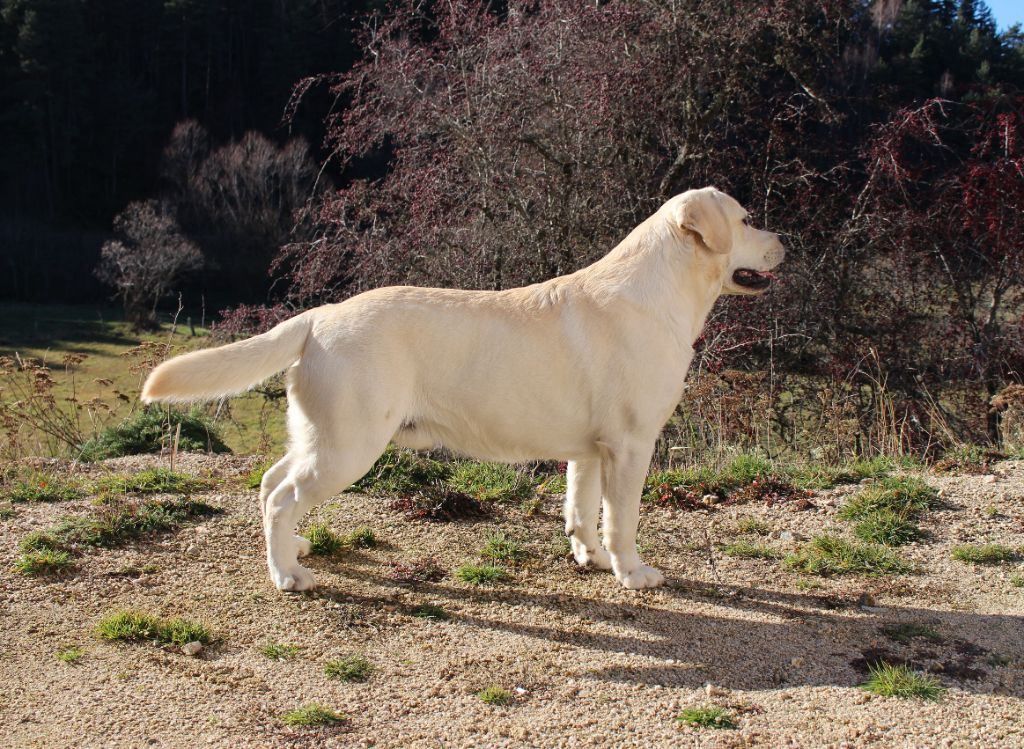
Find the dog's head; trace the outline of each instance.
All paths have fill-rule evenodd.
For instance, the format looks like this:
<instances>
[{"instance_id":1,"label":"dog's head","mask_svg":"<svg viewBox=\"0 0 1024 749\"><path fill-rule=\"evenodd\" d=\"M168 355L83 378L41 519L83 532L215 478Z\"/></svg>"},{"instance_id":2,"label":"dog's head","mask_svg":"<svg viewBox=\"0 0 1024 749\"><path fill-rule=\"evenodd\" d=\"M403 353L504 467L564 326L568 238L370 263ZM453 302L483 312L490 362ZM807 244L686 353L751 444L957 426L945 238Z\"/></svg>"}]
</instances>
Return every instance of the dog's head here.
<instances>
[{"instance_id":1,"label":"dog's head","mask_svg":"<svg viewBox=\"0 0 1024 749\"><path fill-rule=\"evenodd\" d=\"M730 196L712 187L688 191L670 199L665 206L674 228L695 239L697 258L721 274L723 294L760 294L771 285L772 279L770 272L784 260L785 250L777 234L757 229L747 223L748 212Z\"/></svg>"}]
</instances>

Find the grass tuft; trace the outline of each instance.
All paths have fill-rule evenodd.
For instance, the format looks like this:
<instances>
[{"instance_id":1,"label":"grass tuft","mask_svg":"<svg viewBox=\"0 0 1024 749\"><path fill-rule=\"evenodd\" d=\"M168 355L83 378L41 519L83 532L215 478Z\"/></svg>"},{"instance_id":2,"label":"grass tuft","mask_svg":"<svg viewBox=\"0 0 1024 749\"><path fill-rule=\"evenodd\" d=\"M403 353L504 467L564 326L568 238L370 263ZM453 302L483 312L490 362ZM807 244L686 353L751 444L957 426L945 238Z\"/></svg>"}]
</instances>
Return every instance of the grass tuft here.
<instances>
[{"instance_id":1,"label":"grass tuft","mask_svg":"<svg viewBox=\"0 0 1024 749\"><path fill-rule=\"evenodd\" d=\"M311 704L283 715L282 721L287 725L298 727L307 727L337 725L342 724L350 720L348 716L332 709L315 704Z\"/></svg>"},{"instance_id":2,"label":"grass tuft","mask_svg":"<svg viewBox=\"0 0 1024 749\"><path fill-rule=\"evenodd\" d=\"M427 619L439 621L449 619L449 615L442 607L432 604L422 604L417 606L412 610L411 615L417 618Z\"/></svg>"},{"instance_id":3,"label":"grass tuft","mask_svg":"<svg viewBox=\"0 0 1024 749\"><path fill-rule=\"evenodd\" d=\"M522 543L508 537L505 533L499 531L488 534L486 542L479 555L490 561L514 563L519 562L526 558L527 552Z\"/></svg>"},{"instance_id":4,"label":"grass tuft","mask_svg":"<svg viewBox=\"0 0 1024 749\"><path fill-rule=\"evenodd\" d=\"M369 678L374 669L372 663L363 656L358 654L342 658L326 662L323 670L328 678L349 682L364 682Z\"/></svg>"},{"instance_id":5,"label":"grass tuft","mask_svg":"<svg viewBox=\"0 0 1024 749\"><path fill-rule=\"evenodd\" d=\"M903 623L899 624L884 626L881 630L883 634L893 640L904 644L915 638L923 639L935 643L942 642L943 638L937 630L930 626L917 623Z\"/></svg>"},{"instance_id":6,"label":"grass tuft","mask_svg":"<svg viewBox=\"0 0 1024 749\"><path fill-rule=\"evenodd\" d=\"M721 550L726 555L731 557L772 560L781 558L782 554L778 551L762 544L753 544L743 540L739 540L723 546Z\"/></svg>"},{"instance_id":7,"label":"grass tuft","mask_svg":"<svg viewBox=\"0 0 1024 749\"><path fill-rule=\"evenodd\" d=\"M1013 575L1010 579L1011 585L1018 588L1024 588L1024 575Z\"/></svg>"},{"instance_id":8,"label":"grass tuft","mask_svg":"<svg viewBox=\"0 0 1024 749\"><path fill-rule=\"evenodd\" d=\"M872 486L866 487L840 509L839 517L848 520L860 520L878 512L886 511L908 519L916 517L938 505L938 492L916 477L889 477Z\"/></svg>"},{"instance_id":9,"label":"grass tuft","mask_svg":"<svg viewBox=\"0 0 1024 749\"><path fill-rule=\"evenodd\" d=\"M260 653L269 659L279 661L283 661L291 659L297 656L301 650L301 647L293 644L273 643L268 643L259 648Z\"/></svg>"},{"instance_id":10,"label":"grass tuft","mask_svg":"<svg viewBox=\"0 0 1024 749\"><path fill-rule=\"evenodd\" d=\"M785 565L790 569L798 572L825 576L852 573L872 576L894 574L902 574L911 571L910 565L888 548L883 546L871 544L854 544L834 535L826 534L814 537L810 543L785 558Z\"/></svg>"},{"instance_id":11,"label":"grass tuft","mask_svg":"<svg viewBox=\"0 0 1024 749\"><path fill-rule=\"evenodd\" d=\"M424 487L444 482L451 476L451 465L410 451L389 446L370 471L360 481L353 485L352 490L376 495L397 494L411 494Z\"/></svg>"},{"instance_id":12,"label":"grass tuft","mask_svg":"<svg viewBox=\"0 0 1024 749\"><path fill-rule=\"evenodd\" d=\"M532 496L534 492L534 484L531 480L510 466L501 464L464 461L456 464L452 473L446 482L453 488L474 497L479 501L522 501Z\"/></svg>"},{"instance_id":13,"label":"grass tuft","mask_svg":"<svg viewBox=\"0 0 1024 749\"><path fill-rule=\"evenodd\" d=\"M161 468L152 468L128 475L114 475L101 478L95 483L94 491L102 495L111 495L118 497L131 494L153 494L157 493L182 494L209 489L212 485L210 481Z\"/></svg>"},{"instance_id":14,"label":"grass tuft","mask_svg":"<svg viewBox=\"0 0 1024 749\"><path fill-rule=\"evenodd\" d=\"M123 610L104 618L97 624L95 632L98 637L105 640L131 642L150 641L168 645L172 644L180 646L189 642L198 641L205 644L210 642L211 634L205 626L179 618L165 620L155 616L131 610Z\"/></svg>"},{"instance_id":15,"label":"grass tuft","mask_svg":"<svg viewBox=\"0 0 1024 749\"><path fill-rule=\"evenodd\" d=\"M261 488L263 476L274 464L271 460L258 466L249 472L245 478L245 484L249 489L258 490Z\"/></svg>"},{"instance_id":16,"label":"grass tuft","mask_svg":"<svg viewBox=\"0 0 1024 749\"><path fill-rule=\"evenodd\" d=\"M20 574L27 575L41 575L57 573L71 568L73 564L70 556L66 551L49 549L34 551L28 551L16 560L14 564L14 570Z\"/></svg>"},{"instance_id":17,"label":"grass tuft","mask_svg":"<svg viewBox=\"0 0 1024 749\"><path fill-rule=\"evenodd\" d=\"M82 648L76 647L72 647L57 651L55 655L56 659L63 663L70 664L76 663L83 657L85 652Z\"/></svg>"},{"instance_id":18,"label":"grass tuft","mask_svg":"<svg viewBox=\"0 0 1024 749\"><path fill-rule=\"evenodd\" d=\"M756 518L750 517L742 517L737 524L737 532L741 534L758 535L764 536L770 534L771 530L769 524Z\"/></svg>"},{"instance_id":19,"label":"grass tuft","mask_svg":"<svg viewBox=\"0 0 1024 749\"><path fill-rule=\"evenodd\" d=\"M14 503L54 502L74 500L83 497L84 493L77 482L70 481L53 475L45 474L35 474L23 480L18 482L11 488L3 492L3 497Z\"/></svg>"},{"instance_id":20,"label":"grass tuft","mask_svg":"<svg viewBox=\"0 0 1024 749\"><path fill-rule=\"evenodd\" d=\"M492 565L484 565L466 564L455 570L455 576L459 579L475 585L487 585L509 580L511 577L507 571L501 567Z\"/></svg>"},{"instance_id":21,"label":"grass tuft","mask_svg":"<svg viewBox=\"0 0 1024 749\"><path fill-rule=\"evenodd\" d=\"M721 707L717 706L707 705L684 709L676 719L697 728L732 729L737 728L737 723L732 713Z\"/></svg>"},{"instance_id":22,"label":"grass tuft","mask_svg":"<svg viewBox=\"0 0 1024 749\"><path fill-rule=\"evenodd\" d=\"M489 705L504 706L514 703L514 697L511 693L499 686L491 685L479 692L477 696L484 702Z\"/></svg>"},{"instance_id":23,"label":"grass tuft","mask_svg":"<svg viewBox=\"0 0 1024 749\"><path fill-rule=\"evenodd\" d=\"M1011 561L1017 558L1018 554L1013 548L1000 544L992 543L983 545L963 545L955 547L952 551L951 556L955 560L967 563L993 565Z\"/></svg>"},{"instance_id":24,"label":"grass tuft","mask_svg":"<svg viewBox=\"0 0 1024 749\"><path fill-rule=\"evenodd\" d=\"M306 535L311 544L310 555L319 556L331 556L336 554L346 547L343 539L336 534L325 524L317 524L310 527Z\"/></svg>"},{"instance_id":25,"label":"grass tuft","mask_svg":"<svg viewBox=\"0 0 1024 749\"><path fill-rule=\"evenodd\" d=\"M351 532L343 538L342 542L346 548L354 548L358 549L365 548L372 548L378 545L378 541L373 530L367 526L362 526Z\"/></svg>"},{"instance_id":26,"label":"grass tuft","mask_svg":"<svg viewBox=\"0 0 1024 749\"><path fill-rule=\"evenodd\" d=\"M900 546L918 539L923 535L920 530L907 516L887 510L880 510L865 517L857 523L854 529L855 535L863 541L891 546Z\"/></svg>"},{"instance_id":27,"label":"grass tuft","mask_svg":"<svg viewBox=\"0 0 1024 749\"><path fill-rule=\"evenodd\" d=\"M918 698L930 700L937 700L945 690L934 676L927 674L911 671L906 665L895 665L884 663L870 667L870 678L861 686L868 691L881 696L904 698Z\"/></svg>"}]
</instances>

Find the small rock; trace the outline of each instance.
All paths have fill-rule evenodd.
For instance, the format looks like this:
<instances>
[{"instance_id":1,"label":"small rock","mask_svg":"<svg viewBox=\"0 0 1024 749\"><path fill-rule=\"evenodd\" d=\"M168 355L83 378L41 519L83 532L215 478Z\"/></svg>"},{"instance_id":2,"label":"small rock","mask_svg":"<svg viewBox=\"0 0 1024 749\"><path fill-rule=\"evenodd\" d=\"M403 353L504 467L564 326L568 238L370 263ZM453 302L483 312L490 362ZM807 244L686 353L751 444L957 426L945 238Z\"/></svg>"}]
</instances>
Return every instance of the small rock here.
<instances>
[{"instance_id":1,"label":"small rock","mask_svg":"<svg viewBox=\"0 0 1024 749\"><path fill-rule=\"evenodd\" d=\"M514 690L518 695L524 695L528 693L528 692L529 691L522 687L517 686Z\"/></svg>"},{"instance_id":2,"label":"small rock","mask_svg":"<svg viewBox=\"0 0 1024 749\"><path fill-rule=\"evenodd\" d=\"M791 531L787 530L780 533L779 532L778 539L783 542L794 542L802 540L805 538L798 533Z\"/></svg>"},{"instance_id":3,"label":"small rock","mask_svg":"<svg viewBox=\"0 0 1024 749\"><path fill-rule=\"evenodd\" d=\"M864 592L858 597L857 605L862 608L872 607L876 607L876 602L872 594L868 592Z\"/></svg>"},{"instance_id":4,"label":"small rock","mask_svg":"<svg viewBox=\"0 0 1024 749\"><path fill-rule=\"evenodd\" d=\"M860 480L859 485L863 485L862 486L874 483L874 479L869 477Z\"/></svg>"},{"instance_id":5,"label":"small rock","mask_svg":"<svg viewBox=\"0 0 1024 749\"><path fill-rule=\"evenodd\" d=\"M724 688L715 686L708 682L704 685L704 691L707 697L724 696L728 694L729 690Z\"/></svg>"},{"instance_id":6,"label":"small rock","mask_svg":"<svg viewBox=\"0 0 1024 749\"><path fill-rule=\"evenodd\" d=\"M794 668L801 668L804 664L804 659L801 657L795 657L790 660L790 666Z\"/></svg>"},{"instance_id":7,"label":"small rock","mask_svg":"<svg viewBox=\"0 0 1024 749\"><path fill-rule=\"evenodd\" d=\"M203 646L201 642L197 641L193 641L183 645L181 648L182 653L189 656L195 657L203 650Z\"/></svg>"},{"instance_id":8,"label":"small rock","mask_svg":"<svg viewBox=\"0 0 1024 749\"><path fill-rule=\"evenodd\" d=\"M703 504L708 505L713 505L718 504L721 500L719 496L715 494L710 493L704 495L701 500Z\"/></svg>"},{"instance_id":9,"label":"small rock","mask_svg":"<svg viewBox=\"0 0 1024 749\"><path fill-rule=\"evenodd\" d=\"M991 474L986 475L982 478L982 482L988 484L996 482L996 476Z\"/></svg>"},{"instance_id":10,"label":"small rock","mask_svg":"<svg viewBox=\"0 0 1024 749\"><path fill-rule=\"evenodd\" d=\"M803 511L815 509L816 505L808 499L802 498L797 500L790 505L794 510Z\"/></svg>"}]
</instances>

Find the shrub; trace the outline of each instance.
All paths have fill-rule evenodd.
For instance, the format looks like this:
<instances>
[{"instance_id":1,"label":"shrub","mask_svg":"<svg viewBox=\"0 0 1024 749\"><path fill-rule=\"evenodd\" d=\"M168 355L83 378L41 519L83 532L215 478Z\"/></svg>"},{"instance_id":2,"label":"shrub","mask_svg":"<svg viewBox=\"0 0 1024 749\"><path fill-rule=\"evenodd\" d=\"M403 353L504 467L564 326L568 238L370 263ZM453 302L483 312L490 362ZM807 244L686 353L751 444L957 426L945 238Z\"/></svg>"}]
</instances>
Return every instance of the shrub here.
<instances>
[{"instance_id":1,"label":"shrub","mask_svg":"<svg viewBox=\"0 0 1024 749\"><path fill-rule=\"evenodd\" d=\"M179 450L187 452L203 452L226 453L230 451L219 435L215 427L197 411L184 412L173 410L165 411L157 407L146 407L132 415L118 426L106 429L101 434L85 443L81 449L83 459L92 461L128 455L157 453L172 446L178 424L181 428L178 444Z\"/></svg>"},{"instance_id":2,"label":"shrub","mask_svg":"<svg viewBox=\"0 0 1024 749\"><path fill-rule=\"evenodd\" d=\"M449 522L464 519L485 517L491 513L489 507L470 496L462 492L440 484L435 484L424 488L408 496L391 503L390 509L404 513L409 519L439 522Z\"/></svg>"},{"instance_id":3,"label":"shrub","mask_svg":"<svg viewBox=\"0 0 1024 749\"><path fill-rule=\"evenodd\" d=\"M910 566L891 550L883 546L871 544L853 544L837 536L827 534L814 537L810 543L785 559L785 565L790 569L807 574L824 575L856 573L870 575L902 574L911 571Z\"/></svg>"}]
</instances>

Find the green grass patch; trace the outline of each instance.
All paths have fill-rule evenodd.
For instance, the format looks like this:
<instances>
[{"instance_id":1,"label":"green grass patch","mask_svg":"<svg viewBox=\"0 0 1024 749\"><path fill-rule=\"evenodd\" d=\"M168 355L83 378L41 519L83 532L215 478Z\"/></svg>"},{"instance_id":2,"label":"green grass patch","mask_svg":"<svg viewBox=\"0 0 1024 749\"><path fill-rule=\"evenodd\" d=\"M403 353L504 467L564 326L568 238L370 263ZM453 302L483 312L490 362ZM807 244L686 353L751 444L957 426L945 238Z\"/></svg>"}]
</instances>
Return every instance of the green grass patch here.
<instances>
[{"instance_id":1,"label":"green grass patch","mask_svg":"<svg viewBox=\"0 0 1024 749\"><path fill-rule=\"evenodd\" d=\"M26 535L19 544L19 549L23 552L48 551L57 550L61 550L61 544L54 536L49 533L38 531L34 531Z\"/></svg>"},{"instance_id":2,"label":"green grass patch","mask_svg":"<svg viewBox=\"0 0 1024 749\"><path fill-rule=\"evenodd\" d=\"M912 520L904 515L887 510L880 510L865 517L857 523L854 529L855 535L862 541L890 546L898 546L906 544L921 538L922 533Z\"/></svg>"},{"instance_id":3,"label":"green grass patch","mask_svg":"<svg viewBox=\"0 0 1024 749\"><path fill-rule=\"evenodd\" d=\"M536 485L536 492L547 494L567 494L567 479L565 474L555 474L544 478Z\"/></svg>"},{"instance_id":4,"label":"green grass patch","mask_svg":"<svg viewBox=\"0 0 1024 749\"><path fill-rule=\"evenodd\" d=\"M290 712L282 716L282 720L286 725L297 727L334 726L346 723L350 720L348 716L344 714L317 704L311 704Z\"/></svg>"},{"instance_id":5,"label":"green grass patch","mask_svg":"<svg viewBox=\"0 0 1024 749\"><path fill-rule=\"evenodd\" d=\"M411 616L418 618L440 621L449 619L449 615L442 607L432 604L422 604L415 607L411 612Z\"/></svg>"},{"instance_id":6,"label":"green grass patch","mask_svg":"<svg viewBox=\"0 0 1024 749\"><path fill-rule=\"evenodd\" d=\"M769 524L756 518L750 517L744 517L739 519L737 526L737 532L741 534L766 536L770 534L771 530Z\"/></svg>"},{"instance_id":7,"label":"green grass patch","mask_svg":"<svg viewBox=\"0 0 1024 749\"><path fill-rule=\"evenodd\" d=\"M943 638L937 630L930 626L917 623L900 623L902 624L888 625L881 628L882 633L893 640L905 644L916 638L923 639L935 643L943 642Z\"/></svg>"},{"instance_id":8,"label":"green grass patch","mask_svg":"<svg viewBox=\"0 0 1024 749\"><path fill-rule=\"evenodd\" d=\"M953 559L961 562L986 565L993 565L1013 561L1018 557L1017 551L1006 545L995 543L980 545L961 545L954 548L951 553Z\"/></svg>"},{"instance_id":9,"label":"green grass patch","mask_svg":"<svg viewBox=\"0 0 1024 749\"><path fill-rule=\"evenodd\" d=\"M53 574L70 569L73 565L70 555L66 551L50 549L26 552L14 562L14 570L19 574L32 576L37 575Z\"/></svg>"},{"instance_id":10,"label":"green grass patch","mask_svg":"<svg viewBox=\"0 0 1024 749\"><path fill-rule=\"evenodd\" d=\"M363 549L377 547L378 541L373 530L365 525L352 531L343 538L342 542L345 548Z\"/></svg>"},{"instance_id":11,"label":"green grass patch","mask_svg":"<svg viewBox=\"0 0 1024 749\"><path fill-rule=\"evenodd\" d=\"M697 728L734 729L738 726L734 715L724 708L717 706L705 705L685 709L677 716L677 720Z\"/></svg>"},{"instance_id":12,"label":"green grass patch","mask_svg":"<svg viewBox=\"0 0 1024 749\"><path fill-rule=\"evenodd\" d=\"M138 501L126 500L114 500L99 507L89 516L65 518L45 535L52 539L56 548L70 549L80 546L103 547L112 548L150 534L172 530L190 518L211 516L223 512L219 508L188 498Z\"/></svg>"},{"instance_id":13,"label":"green grass patch","mask_svg":"<svg viewBox=\"0 0 1024 749\"><path fill-rule=\"evenodd\" d=\"M260 490L263 477L268 470L274 465L273 461L269 461L258 466L249 472L245 478L245 484L249 489Z\"/></svg>"},{"instance_id":14,"label":"green grass patch","mask_svg":"<svg viewBox=\"0 0 1024 749\"><path fill-rule=\"evenodd\" d=\"M211 641L211 633L205 626L181 618L165 619L133 610L124 610L107 616L96 625L95 633L101 639L110 641L133 642L148 641L168 645L180 646L190 642L197 641L205 644Z\"/></svg>"},{"instance_id":15,"label":"green grass patch","mask_svg":"<svg viewBox=\"0 0 1024 749\"><path fill-rule=\"evenodd\" d=\"M804 466L791 468L787 472L791 479L798 488L812 490L823 490L846 484L855 484L866 479L876 479L888 476L897 466L896 462L886 457L875 457L877 458L856 460L839 466L817 465Z\"/></svg>"},{"instance_id":16,"label":"green grass patch","mask_svg":"<svg viewBox=\"0 0 1024 749\"><path fill-rule=\"evenodd\" d=\"M352 490L376 495L391 494L409 494L423 487L445 482L451 476L452 465L409 451L390 446L376 462L374 466L360 481L353 485Z\"/></svg>"},{"instance_id":17,"label":"green grass patch","mask_svg":"<svg viewBox=\"0 0 1024 749\"><path fill-rule=\"evenodd\" d=\"M786 567L797 572L825 576L847 574L859 574L874 576L906 573L911 571L911 566L889 548L874 544L852 543L835 535L825 534L814 537L810 542L795 553L786 557L784 561Z\"/></svg>"},{"instance_id":18,"label":"green grass patch","mask_svg":"<svg viewBox=\"0 0 1024 749\"><path fill-rule=\"evenodd\" d=\"M199 411L194 409L187 412L150 406L134 413L117 426L105 429L98 435L81 446L82 459L93 461L129 455L157 453L172 446L179 426L178 449L184 452L205 452L224 453L231 452L220 436L215 426Z\"/></svg>"},{"instance_id":19,"label":"green grass patch","mask_svg":"<svg viewBox=\"0 0 1024 749\"><path fill-rule=\"evenodd\" d=\"M477 585L488 585L509 580L511 577L507 571L501 567L492 565L465 564L455 570L455 576L462 581Z\"/></svg>"},{"instance_id":20,"label":"green grass patch","mask_svg":"<svg viewBox=\"0 0 1024 749\"><path fill-rule=\"evenodd\" d=\"M772 560L781 558L782 554L778 551L762 544L753 544L744 540L740 540L727 544L721 548L722 553L731 557Z\"/></svg>"},{"instance_id":21,"label":"green grass patch","mask_svg":"<svg viewBox=\"0 0 1024 749\"><path fill-rule=\"evenodd\" d=\"M485 544L479 554L486 559L497 562L517 563L525 559L528 554L523 544L509 537L503 532L498 531L488 534Z\"/></svg>"},{"instance_id":22,"label":"green grass patch","mask_svg":"<svg viewBox=\"0 0 1024 749\"><path fill-rule=\"evenodd\" d=\"M917 517L938 505L937 491L916 477L889 477L881 480L876 484L867 487L839 509L839 517L848 520L859 520L877 512L886 511L908 518Z\"/></svg>"},{"instance_id":23,"label":"green grass patch","mask_svg":"<svg viewBox=\"0 0 1024 749\"><path fill-rule=\"evenodd\" d=\"M9 488L4 490L0 497L5 498L14 503L50 502L69 501L81 498L85 494L78 483L48 474L33 474L27 478L17 482Z\"/></svg>"},{"instance_id":24,"label":"green grass patch","mask_svg":"<svg viewBox=\"0 0 1024 749\"><path fill-rule=\"evenodd\" d=\"M1014 575L1010 577L1010 582L1013 587L1024 588L1024 575Z\"/></svg>"},{"instance_id":25,"label":"green grass patch","mask_svg":"<svg viewBox=\"0 0 1024 749\"><path fill-rule=\"evenodd\" d=\"M508 691L499 686L491 685L476 694L482 701L489 705L502 706L511 705L514 701L514 696Z\"/></svg>"},{"instance_id":26,"label":"green grass patch","mask_svg":"<svg viewBox=\"0 0 1024 749\"><path fill-rule=\"evenodd\" d=\"M326 524L315 524L309 528L306 537L311 543L310 554L316 556L331 556L339 552L346 547L343 539L332 531Z\"/></svg>"},{"instance_id":27,"label":"green grass patch","mask_svg":"<svg viewBox=\"0 0 1024 749\"><path fill-rule=\"evenodd\" d=\"M452 488L465 493L481 501L520 501L528 498L534 494L534 482L510 466L502 464L465 461L456 464L447 482Z\"/></svg>"},{"instance_id":28,"label":"green grass patch","mask_svg":"<svg viewBox=\"0 0 1024 749\"><path fill-rule=\"evenodd\" d=\"M163 468L152 468L128 475L114 475L101 478L95 484L94 489L98 494L118 496L139 494L143 495L156 493L183 494L209 489L212 485L211 481L190 476Z\"/></svg>"},{"instance_id":29,"label":"green grass patch","mask_svg":"<svg viewBox=\"0 0 1024 749\"><path fill-rule=\"evenodd\" d=\"M56 652L55 656L58 661L68 664L75 664L84 656L85 652L82 648L76 647L70 647Z\"/></svg>"},{"instance_id":30,"label":"green grass patch","mask_svg":"<svg viewBox=\"0 0 1024 749\"><path fill-rule=\"evenodd\" d=\"M297 656L301 650L301 647L293 644L275 643L267 643L259 648L260 653L269 659L277 661L282 661L289 660Z\"/></svg>"},{"instance_id":31,"label":"green grass patch","mask_svg":"<svg viewBox=\"0 0 1024 749\"><path fill-rule=\"evenodd\" d=\"M905 665L895 665L884 663L871 667L869 680L861 687L874 694L887 697L912 698L931 700L937 700L945 690L934 676L913 671Z\"/></svg>"},{"instance_id":32,"label":"green grass patch","mask_svg":"<svg viewBox=\"0 0 1024 749\"><path fill-rule=\"evenodd\" d=\"M374 669L373 664L362 655L356 654L325 662L324 671L327 678L348 682L363 682L368 680Z\"/></svg>"}]
</instances>

